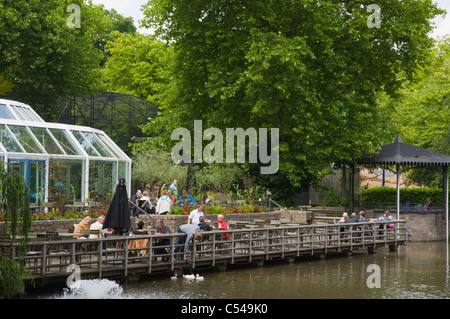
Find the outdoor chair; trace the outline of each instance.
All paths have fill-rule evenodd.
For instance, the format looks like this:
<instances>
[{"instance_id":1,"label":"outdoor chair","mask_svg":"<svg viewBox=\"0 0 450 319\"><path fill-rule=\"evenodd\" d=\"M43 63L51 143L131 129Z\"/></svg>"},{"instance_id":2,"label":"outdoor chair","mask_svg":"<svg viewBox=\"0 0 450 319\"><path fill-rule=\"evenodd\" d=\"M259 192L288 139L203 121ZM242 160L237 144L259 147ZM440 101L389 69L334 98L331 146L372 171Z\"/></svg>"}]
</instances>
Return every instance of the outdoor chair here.
<instances>
[{"instance_id":1,"label":"outdoor chair","mask_svg":"<svg viewBox=\"0 0 450 319\"><path fill-rule=\"evenodd\" d=\"M32 273L39 273L39 262L42 258L42 252L43 246L39 245L40 242L44 242L47 239L42 237L38 239L37 235L33 240L29 242L28 247L28 251L26 257L25 256L26 264L30 267L28 268L32 268ZM33 264L33 266L30 265ZM29 235L31 234L30 232Z\"/></svg>"}]
</instances>

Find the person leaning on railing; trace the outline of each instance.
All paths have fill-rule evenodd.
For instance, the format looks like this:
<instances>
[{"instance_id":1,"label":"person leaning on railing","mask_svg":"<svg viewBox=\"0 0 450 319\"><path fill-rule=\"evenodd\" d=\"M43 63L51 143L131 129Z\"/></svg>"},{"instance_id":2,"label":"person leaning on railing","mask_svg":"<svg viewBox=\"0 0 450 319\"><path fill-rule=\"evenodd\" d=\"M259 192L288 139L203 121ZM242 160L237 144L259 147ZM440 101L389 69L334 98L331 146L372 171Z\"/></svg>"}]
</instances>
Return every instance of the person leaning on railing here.
<instances>
[{"instance_id":1,"label":"person leaning on railing","mask_svg":"<svg viewBox=\"0 0 450 319\"><path fill-rule=\"evenodd\" d=\"M180 251L185 253L184 254L183 260L186 260L186 252L188 251L190 242L194 237L196 241L202 238L202 234L199 232L200 228L198 224L184 224L180 226L179 226L177 230L177 233L182 233L186 234L186 237L184 236L179 237L177 244L178 245L184 244L184 247L180 247Z\"/></svg>"}]
</instances>

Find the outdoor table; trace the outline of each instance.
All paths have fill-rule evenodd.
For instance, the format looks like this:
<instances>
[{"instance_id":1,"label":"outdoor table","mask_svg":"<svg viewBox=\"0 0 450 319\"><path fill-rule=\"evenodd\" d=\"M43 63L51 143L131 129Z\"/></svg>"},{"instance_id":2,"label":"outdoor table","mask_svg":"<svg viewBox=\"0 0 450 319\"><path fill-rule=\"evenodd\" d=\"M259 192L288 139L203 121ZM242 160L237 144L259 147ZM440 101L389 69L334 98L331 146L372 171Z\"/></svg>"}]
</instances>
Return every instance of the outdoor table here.
<instances>
[{"instance_id":1,"label":"outdoor table","mask_svg":"<svg viewBox=\"0 0 450 319\"><path fill-rule=\"evenodd\" d=\"M148 239L142 238L144 239L135 239L129 240L128 247L128 249L141 248L147 247L148 245ZM146 255L147 253L148 252L144 249L142 250L141 250L138 252L142 255ZM136 254L137 251L134 250L130 252L133 254ZM131 236L134 237L134 235Z\"/></svg>"},{"instance_id":2,"label":"outdoor table","mask_svg":"<svg viewBox=\"0 0 450 319\"><path fill-rule=\"evenodd\" d=\"M28 240L35 239L37 239L37 235L35 234L28 234ZM16 240L24 239L26 237L22 235L18 235L14 238L16 238Z\"/></svg>"},{"instance_id":3,"label":"outdoor table","mask_svg":"<svg viewBox=\"0 0 450 319\"><path fill-rule=\"evenodd\" d=\"M39 232L36 234L37 238L47 238L48 236L46 232Z\"/></svg>"},{"instance_id":4,"label":"outdoor table","mask_svg":"<svg viewBox=\"0 0 450 319\"><path fill-rule=\"evenodd\" d=\"M71 233L58 233L58 236L62 237L66 237L70 238L71 237L80 236L80 235L78 232L77 234Z\"/></svg>"},{"instance_id":5,"label":"outdoor table","mask_svg":"<svg viewBox=\"0 0 450 319\"><path fill-rule=\"evenodd\" d=\"M235 224L236 228L239 229L245 228L245 224L246 225L249 223L246 221L236 221Z\"/></svg>"}]
</instances>

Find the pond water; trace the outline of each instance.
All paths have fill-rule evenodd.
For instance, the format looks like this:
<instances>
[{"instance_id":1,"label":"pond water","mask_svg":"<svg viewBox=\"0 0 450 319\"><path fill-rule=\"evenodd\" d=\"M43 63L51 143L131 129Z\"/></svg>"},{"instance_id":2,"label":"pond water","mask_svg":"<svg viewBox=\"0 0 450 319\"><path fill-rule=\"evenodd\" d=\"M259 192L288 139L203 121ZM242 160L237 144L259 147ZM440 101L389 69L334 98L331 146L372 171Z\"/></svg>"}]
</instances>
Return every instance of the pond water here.
<instances>
[{"instance_id":1,"label":"pond water","mask_svg":"<svg viewBox=\"0 0 450 319\"><path fill-rule=\"evenodd\" d=\"M25 298L68 299L446 299L450 297L449 280L445 242L414 242L400 248L395 252L390 252L386 249L380 249L374 254L363 254L346 257L338 256L330 256L325 259L297 258L294 263L268 262L262 267L247 265L233 266L222 272L210 270L194 271L202 276L204 280L189 280L185 278L171 278L171 274L163 274L146 278L138 282L122 284L109 279L95 280L79 280L71 289L65 288L42 290L29 293Z\"/></svg>"}]
</instances>

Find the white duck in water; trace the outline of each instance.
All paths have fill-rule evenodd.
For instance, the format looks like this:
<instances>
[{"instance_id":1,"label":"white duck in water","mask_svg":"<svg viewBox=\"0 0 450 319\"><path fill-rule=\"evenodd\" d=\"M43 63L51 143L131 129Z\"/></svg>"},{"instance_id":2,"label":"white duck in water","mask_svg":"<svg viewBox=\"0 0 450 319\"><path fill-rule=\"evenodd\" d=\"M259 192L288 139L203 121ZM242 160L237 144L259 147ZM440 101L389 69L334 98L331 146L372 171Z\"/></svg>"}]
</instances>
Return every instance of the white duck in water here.
<instances>
[{"instance_id":1,"label":"white duck in water","mask_svg":"<svg viewBox=\"0 0 450 319\"><path fill-rule=\"evenodd\" d=\"M194 280L195 279L195 275L191 274L192 275L183 275L183 279L184 278L188 280Z\"/></svg>"},{"instance_id":2,"label":"white duck in water","mask_svg":"<svg viewBox=\"0 0 450 319\"><path fill-rule=\"evenodd\" d=\"M198 273L196 276L196 280L201 281L205 280L204 279L204 277L199 275Z\"/></svg>"}]
</instances>

